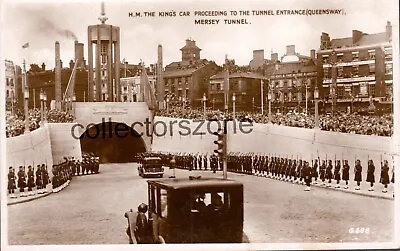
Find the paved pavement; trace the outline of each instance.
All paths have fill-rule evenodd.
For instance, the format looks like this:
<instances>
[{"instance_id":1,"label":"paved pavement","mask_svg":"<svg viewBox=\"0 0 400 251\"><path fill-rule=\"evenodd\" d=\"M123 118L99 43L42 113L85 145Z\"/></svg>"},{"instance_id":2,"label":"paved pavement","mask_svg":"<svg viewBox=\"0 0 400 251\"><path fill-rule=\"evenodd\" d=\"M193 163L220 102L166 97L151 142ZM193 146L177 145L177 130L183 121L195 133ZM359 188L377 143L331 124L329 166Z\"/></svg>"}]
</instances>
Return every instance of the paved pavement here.
<instances>
[{"instance_id":1,"label":"paved pavement","mask_svg":"<svg viewBox=\"0 0 400 251\"><path fill-rule=\"evenodd\" d=\"M245 213L244 230L251 243L336 242L389 242L393 240L394 201L385 199L362 196L316 187L309 192L303 191L303 186L251 175L229 173L227 177L244 182ZM125 232L127 222L123 215L130 208L134 209L142 202L147 202L147 185L144 179L138 176L135 164L109 164L101 166L102 173L95 175L74 177L70 185L60 192L41 199L15 205L8 206L9 223L9 244L29 245L48 244L128 244ZM176 177L197 175L222 177L222 173L202 172L190 172L183 170L176 170ZM167 169L165 176L171 175L172 170ZM365 233L356 233L357 229Z\"/></svg>"}]
</instances>

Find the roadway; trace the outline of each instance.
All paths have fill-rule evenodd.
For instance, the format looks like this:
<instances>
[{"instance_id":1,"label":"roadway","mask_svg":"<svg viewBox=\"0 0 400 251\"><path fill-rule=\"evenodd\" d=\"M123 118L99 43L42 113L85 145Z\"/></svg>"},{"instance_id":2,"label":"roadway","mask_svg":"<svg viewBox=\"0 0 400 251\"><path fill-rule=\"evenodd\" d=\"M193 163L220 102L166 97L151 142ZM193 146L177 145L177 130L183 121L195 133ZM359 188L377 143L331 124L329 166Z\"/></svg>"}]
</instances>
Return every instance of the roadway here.
<instances>
[{"instance_id":1,"label":"roadway","mask_svg":"<svg viewBox=\"0 0 400 251\"><path fill-rule=\"evenodd\" d=\"M251 243L344 242L391 242L394 235L393 223L394 217L394 201L358 195L320 188L314 188L309 192L303 191L303 186L265 178L241 174L228 173L228 178L238 180L244 183L244 230ZM147 202L147 180L138 176L136 164L108 164L100 166L100 174L74 177L70 185L60 192L34 201L8 206L8 237L10 245L69 244L127 244L128 240L125 232L127 223L123 213L131 208L135 211L140 202ZM352 228L368 228L368 233L361 234L349 233ZM189 175L188 171L176 170L176 177L184 177ZM222 173L203 172L203 176L213 176L222 177ZM166 178L171 174L173 170L166 169ZM191 175L198 175L200 172L192 172Z\"/></svg>"}]
</instances>

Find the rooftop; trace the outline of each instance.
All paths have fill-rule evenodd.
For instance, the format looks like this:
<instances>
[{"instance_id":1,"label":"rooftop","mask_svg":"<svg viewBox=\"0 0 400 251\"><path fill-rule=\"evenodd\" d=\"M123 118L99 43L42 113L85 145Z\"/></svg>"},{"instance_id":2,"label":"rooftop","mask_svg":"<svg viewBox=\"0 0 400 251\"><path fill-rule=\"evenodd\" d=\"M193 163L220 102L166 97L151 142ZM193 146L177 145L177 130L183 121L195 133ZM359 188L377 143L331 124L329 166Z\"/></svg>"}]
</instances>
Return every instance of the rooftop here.
<instances>
[{"instance_id":1,"label":"rooftop","mask_svg":"<svg viewBox=\"0 0 400 251\"><path fill-rule=\"evenodd\" d=\"M353 38L351 37L333 39L331 40L331 44L332 48L339 48L357 46L376 44L384 42L387 42L386 35L385 31L381 33L370 34L364 33L363 33L360 39L354 44L353 43Z\"/></svg>"},{"instance_id":2,"label":"rooftop","mask_svg":"<svg viewBox=\"0 0 400 251\"><path fill-rule=\"evenodd\" d=\"M158 184L162 186L174 189L197 188L202 188L223 187L236 187L243 186L243 184L237 181L226 179L208 178L204 178L202 177L198 179L192 179L192 181L189 177L187 178L182 178L164 179L148 180L147 182L150 184Z\"/></svg>"},{"instance_id":3,"label":"rooftop","mask_svg":"<svg viewBox=\"0 0 400 251\"><path fill-rule=\"evenodd\" d=\"M264 77L262 74L254 72L233 72L235 73L230 73L229 76L230 80L232 78L248 78L259 79L263 79ZM225 71L222 71L210 77L210 79L220 79L225 77Z\"/></svg>"}]
</instances>

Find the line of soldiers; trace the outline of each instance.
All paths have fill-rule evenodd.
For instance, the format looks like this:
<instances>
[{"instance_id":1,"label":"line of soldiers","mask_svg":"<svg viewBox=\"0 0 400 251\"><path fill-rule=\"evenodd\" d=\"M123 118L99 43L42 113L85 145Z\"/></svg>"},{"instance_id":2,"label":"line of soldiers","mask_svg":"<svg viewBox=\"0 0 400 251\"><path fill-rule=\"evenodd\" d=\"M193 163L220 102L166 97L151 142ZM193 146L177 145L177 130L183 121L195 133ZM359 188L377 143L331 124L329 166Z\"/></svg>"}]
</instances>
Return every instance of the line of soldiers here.
<instances>
[{"instance_id":1,"label":"line of soldiers","mask_svg":"<svg viewBox=\"0 0 400 251\"><path fill-rule=\"evenodd\" d=\"M38 165L36 171L30 164L28 167L28 171L26 171L24 166L19 166L19 170L16 176L13 167L9 167L8 180L8 191L11 198L16 198L15 189L16 191L18 185L20 196L21 197L31 196L36 194L42 194L50 191L50 188L46 188L48 184L52 184L53 192L57 192L67 186L74 175L94 174L99 172L99 157L97 157L93 154L82 154L82 161L78 160L73 157L64 157L64 161L61 163L52 165L52 172L53 176L50 181L48 169L46 164ZM36 191L33 190L36 186Z\"/></svg>"},{"instance_id":2,"label":"line of soldiers","mask_svg":"<svg viewBox=\"0 0 400 251\"><path fill-rule=\"evenodd\" d=\"M344 159L335 161L326 159L321 161L319 157L310 162L300 159L287 158L264 155L258 155L251 153L230 153L227 157L227 171L262 176L300 184L306 184L305 190L309 192L311 183L317 185L319 179L322 186L341 188L341 181L344 181L343 189L348 189L351 169L348 160ZM161 157L164 166L171 166L171 160L174 159L174 167L189 170L208 170L209 166L212 171L222 170L222 159L214 155L203 154L151 152L153 153L142 153L140 157L155 156ZM387 189L390 182L394 183L394 165L392 171L392 177L390 180L388 160L381 161L381 173L379 181L383 186L382 193L387 193ZM375 177L375 165L372 159L369 159L367 167L367 173L365 181L371 185L368 191L374 191ZM360 190L360 186L362 181L362 172L363 168L359 159L356 159L353 170L354 180L357 184L354 190Z\"/></svg>"},{"instance_id":3,"label":"line of soldiers","mask_svg":"<svg viewBox=\"0 0 400 251\"><path fill-rule=\"evenodd\" d=\"M195 170L210 170L214 172L214 173L219 170L222 170L223 162L222 164L222 159L214 155L202 154L198 153L194 154L186 153L172 153L150 152L143 153L139 153L137 160L138 159L139 164L143 158L153 156L160 157L162 161L162 165L174 168L186 169L190 171ZM174 159L173 163L171 166L171 160Z\"/></svg>"}]
</instances>

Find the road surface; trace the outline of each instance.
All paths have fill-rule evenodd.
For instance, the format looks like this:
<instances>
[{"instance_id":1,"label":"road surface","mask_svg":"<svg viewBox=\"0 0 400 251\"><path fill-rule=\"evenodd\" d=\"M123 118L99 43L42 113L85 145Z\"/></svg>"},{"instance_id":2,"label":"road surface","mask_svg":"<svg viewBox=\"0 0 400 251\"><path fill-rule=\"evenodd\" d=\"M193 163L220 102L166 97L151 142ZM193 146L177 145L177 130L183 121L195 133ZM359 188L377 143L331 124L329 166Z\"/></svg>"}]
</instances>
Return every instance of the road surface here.
<instances>
[{"instance_id":1,"label":"road surface","mask_svg":"<svg viewBox=\"0 0 400 251\"><path fill-rule=\"evenodd\" d=\"M229 173L227 177L244 182L244 230L251 243L342 242L391 242L394 235L393 223L394 201L357 195L315 187L309 192L303 191L303 186L261 177L239 174ZM58 193L30 202L8 206L9 245L68 244L128 244L128 239L125 232L127 223L123 213L131 208L135 211L140 202L147 202L147 180L138 176L136 164L113 164L101 165L100 174L74 177L69 187ZM176 177L186 177L190 175L197 175L201 172L190 172L176 169ZM222 177L221 171L215 174L208 171L202 175ZM368 233L355 234L357 228L368 229ZM171 174L173 170L166 169L166 178Z\"/></svg>"}]
</instances>

